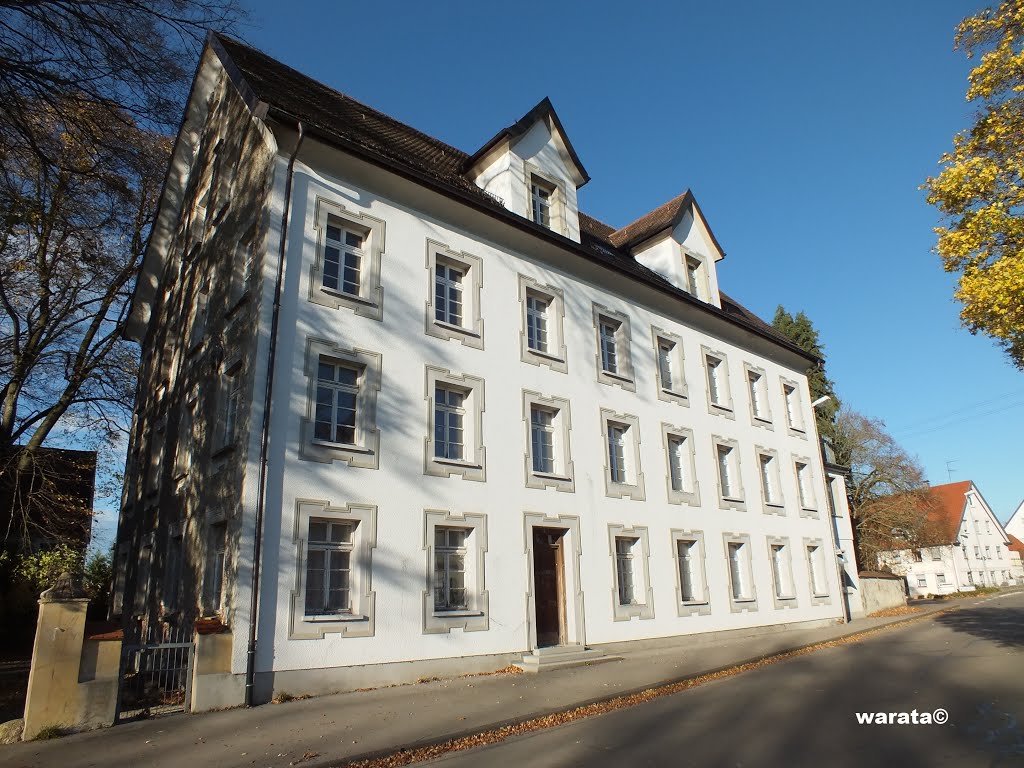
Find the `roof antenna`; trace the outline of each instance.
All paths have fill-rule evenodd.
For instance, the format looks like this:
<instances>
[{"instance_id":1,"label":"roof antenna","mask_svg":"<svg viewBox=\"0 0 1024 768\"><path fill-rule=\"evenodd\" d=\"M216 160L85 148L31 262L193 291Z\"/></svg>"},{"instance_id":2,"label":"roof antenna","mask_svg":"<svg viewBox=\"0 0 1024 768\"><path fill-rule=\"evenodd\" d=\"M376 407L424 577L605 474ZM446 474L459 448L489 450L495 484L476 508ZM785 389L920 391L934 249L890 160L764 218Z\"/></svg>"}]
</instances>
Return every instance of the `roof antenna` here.
<instances>
[{"instance_id":1,"label":"roof antenna","mask_svg":"<svg viewBox=\"0 0 1024 768\"><path fill-rule=\"evenodd\" d=\"M949 482L952 482L952 476L953 470L951 465L958 463L959 460L947 460L946 465Z\"/></svg>"}]
</instances>

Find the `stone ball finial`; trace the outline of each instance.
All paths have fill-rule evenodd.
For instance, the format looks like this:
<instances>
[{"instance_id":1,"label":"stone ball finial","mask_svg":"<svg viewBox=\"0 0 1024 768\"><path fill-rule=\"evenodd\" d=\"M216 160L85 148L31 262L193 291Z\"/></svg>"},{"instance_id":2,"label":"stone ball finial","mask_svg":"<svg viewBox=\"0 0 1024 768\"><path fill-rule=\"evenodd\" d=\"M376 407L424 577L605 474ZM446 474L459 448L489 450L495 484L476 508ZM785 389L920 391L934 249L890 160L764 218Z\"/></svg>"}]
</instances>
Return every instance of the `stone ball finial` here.
<instances>
[{"instance_id":1,"label":"stone ball finial","mask_svg":"<svg viewBox=\"0 0 1024 768\"><path fill-rule=\"evenodd\" d=\"M52 587L42 592L40 596L41 600L50 602L88 599L88 595L82 584L81 575L64 571L58 578Z\"/></svg>"}]
</instances>

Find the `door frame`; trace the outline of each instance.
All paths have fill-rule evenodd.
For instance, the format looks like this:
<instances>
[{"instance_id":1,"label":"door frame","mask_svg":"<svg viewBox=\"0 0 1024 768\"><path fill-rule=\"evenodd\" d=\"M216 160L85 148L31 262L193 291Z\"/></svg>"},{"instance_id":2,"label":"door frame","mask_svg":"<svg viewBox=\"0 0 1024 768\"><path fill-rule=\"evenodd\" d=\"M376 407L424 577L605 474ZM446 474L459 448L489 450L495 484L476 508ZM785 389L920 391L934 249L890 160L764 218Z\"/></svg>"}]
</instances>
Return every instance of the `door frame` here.
<instances>
[{"instance_id":1,"label":"door frame","mask_svg":"<svg viewBox=\"0 0 1024 768\"><path fill-rule=\"evenodd\" d=\"M537 632L533 537L535 528L558 529L563 531L561 538L561 572L560 577L562 605L561 618L562 623L561 642L566 645L585 645L584 604L580 563L581 554L580 537L580 520L578 516L566 515L547 515L540 513L525 512L524 517L524 551L527 566L526 570L527 578L525 600L527 635L527 649L532 650L537 648Z\"/></svg>"}]
</instances>

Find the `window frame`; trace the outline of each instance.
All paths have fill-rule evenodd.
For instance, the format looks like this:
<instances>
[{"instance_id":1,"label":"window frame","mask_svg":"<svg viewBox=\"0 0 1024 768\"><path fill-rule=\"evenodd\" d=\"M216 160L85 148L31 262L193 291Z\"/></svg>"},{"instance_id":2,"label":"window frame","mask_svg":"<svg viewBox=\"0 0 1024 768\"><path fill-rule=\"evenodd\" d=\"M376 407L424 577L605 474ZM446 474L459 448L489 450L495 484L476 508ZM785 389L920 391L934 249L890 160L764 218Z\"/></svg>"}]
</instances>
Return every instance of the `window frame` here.
<instances>
[{"instance_id":1,"label":"window frame","mask_svg":"<svg viewBox=\"0 0 1024 768\"><path fill-rule=\"evenodd\" d=\"M793 455L793 470L798 502L800 510L800 516L816 519L819 517L818 496L816 492L813 465L809 457ZM801 474L801 467L803 467L803 474Z\"/></svg>"},{"instance_id":2,"label":"window frame","mask_svg":"<svg viewBox=\"0 0 1024 768\"><path fill-rule=\"evenodd\" d=\"M556 397L546 397L536 391L522 390L523 416L526 437L524 464L526 488L542 489L551 488L563 492L574 492L574 466L571 456L570 436L572 427L571 423L570 400ZM541 472L534 469L532 412L535 407L552 413L552 448L554 464L552 472Z\"/></svg>"},{"instance_id":3,"label":"window frame","mask_svg":"<svg viewBox=\"0 0 1024 768\"><path fill-rule=\"evenodd\" d=\"M612 572L612 584L611 593L614 621L629 621L635 618L642 620L653 619L655 615L653 588L651 582L649 566L650 552L647 527L638 526L629 527L623 524L610 524L608 528L609 550ZM633 540L631 555L634 603L621 604L620 596L618 542L620 540Z\"/></svg>"},{"instance_id":4,"label":"window frame","mask_svg":"<svg viewBox=\"0 0 1024 768\"><path fill-rule=\"evenodd\" d=\"M685 352L682 338L678 335L667 331L656 326L651 326L652 344L654 350L656 394L659 400L669 402L688 407L690 403L688 386L685 370ZM671 345L669 356L672 378L671 386L666 388L661 363L662 357L661 352L663 346Z\"/></svg>"},{"instance_id":5,"label":"window frame","mask_svg":"<svg viewBox=\"0 0 1024 768\"><path fill-rule=\"evenodd\" d=\"M779 452L771 448L755 445L755 452L757 459L757 467L761 489L761 497L764 514L785 515L785 495L782 483ZM770 499L765 486L766 477L764 461L766 457L771 464L770 471L771 477L767 478L774 486L776 494Z\"/></svg>"},{"instance_id":6,"label":"window frame","mask_svg":"<svg viewBox=\"0 0 1024 768\"><path fill-rule=\"evenodd\" d=\"M803 542L808 584L811 597L811 604L815 606L831 604L831 598L827 568L826 552L822 539L804 537ZM815 576L820 576L820 581L816 580ZM817 554L812 552L813 548Z\"/></svg>"},{"instance_id":7,"label":"window frame","mask_svg":"<svg viewBox=\"0 0 1024 768\"><path fill-rule=\"evenodd\" d=\"M670 537L672 558L675 565L676 592L675 590L677 614L679 617L711 615L710 591L707 576L705 540L703 531L682 529L670 529ZM690 600L684 600L679 545L684 542L689 542L691 555L690 561L691 569L690 576L698 589Z\"/></svg>"},{"instance_id":8,"label":"window frame","mask_svg":"<svg viewBox=\"0 0 1024 768\"><path fill-rule=\"evenodd\" d=\"M427 238L425 262L428 280L425 319L425 331L427 335L444 340L455 340L470 348L484 350L484 322L482 315L483 260L470 253L457 251L442 243ZM463 317L460 325L436 319L436 271L439 263L462 270L464 277L462 296Z\"/></svg>"},{"instance_id":9,"label":"window frame","mask_svg":"<svg viewBox=\"0 0 1024 768\"><path fill-rule=\"evenodd\" d=\"M373 552L377 545L377 507L371 504L351 503L335 506L330 501L299 498L296 503L292 524L292 556L295 563L289 613L289 639L322 639L329 633L347 637L373 637L375 632L375 592L372 586L372 566ZM312 519L353 525L353 533L350 549L349 578L350 610L344 613L306 614L306 590L309 524Z\"/></svg>"},{"instance_id":10,"label":"window frame","mask_svg":"<svg viewBox=\"0 0 1024 768\"><path fill-rule=\"evenodd\" d=\"M486 451L483 440L483 416L485 409L484 379L466 374L458 375L447 369L427 365L425 369L425 398L427 410L427 433L424 444L424 475L446 477L460 476L463 480L486 481ZM437 456L436 441L436 423L437 405L435 401L435 394L438 387L461 391L464 397L463 404L465 411L463 422L464 457L460 460Z\"/></svg>"},{"instance_id":11,"label":"window frame","mask_svg":"<svg viewBox=\"0 0 1024 768\"><path fill-rule=\"evenodd\" d=\"M202 612L205 617L215 615L225 618L225 602L230 560L228 545L228 526L224 518L210 521L206 528L206 544L202 604Z\"/></svg>"},{"instance_id":12,"label":"window frame","mask_svg":"<svg viewBox=\"0 0 1024 768\"><path fill-rule=\"evenodd\" d=\"M377 423L377 398L380 390L382 354L355 347L345 348L327 339L307 337L303 375L307 381L306 411L300 422L300 440L299 458L322 463L342 462L353 468L378 469L380 432ZM361 371L356 397L355 442L350 445L316 438L316 408L319 383L319 365L322 359Z\"/></svg>"},{"instance_id":13,"label":"window frame","mask_svg":"<svg viewBox=\"0 0 1024 768\"><path fill-rule=\"evenodd\" d=\"M526 207L525 218L536 225L565 236L567 227L566 204L567 196L564 183L543 172L535 165L529 162L524 162L525 196ZM549 220L547 224L536 220L534 210L534 199L533 188L535 184L535 180L540 182L539 186L546 187L549 192L549 201L548 210Z\"/></svg>"},{"instance_id":14,"label":"window frame","mask_svg":"<svg viewBox=\"0 0 1024 768\"><path fill-rule=\"evenodd\" d=\"M739 440L728 438L717 435L712 435L713 456L718 494L719 508L746 511L745 493L742 478L742 469ZM725 480L722 475L722 465L720 451L724 448L730 450L726 456L730 493L726 495ZM736 487L731 487L734 481Z\"/></svg>"},{"instance_id":15,"label":"window frame","mask_svg":"<svg viewBox=\"0 0 1024 768\"><path fill-rule=\"evenodd\" d=\"M796 585L793 575L792 559L790 539L786 537L768 536L766 542L768 549L769 569L771 573L773 592L773 601L775 609L783 609L796 608L798 605ZM777 550L781 550L782 562L777 561Z\"/></svg>"},{"instance_id":16,"label":"window frame","mask_svg":"<svg viewBox=\"0 0 1024 768\"><path fill-rule=\"evenodd\" d=\"M730 611L734 613L758 611L757 587L753 571L751 538L749 534L727 532L722 534L723 538L723 548L727 578L727 587L730 604ZM733 560L731 556L732 547L740 547L741 559L737 564L736 572L740 577L740 587L745 588L740 590L738 596L734 577Z\"/></svg>"},{"instance_id":17,"label":"window frame","mask_svg":"<svg viewBox=\"0 0 1024 768\"><path fill-rule=\"evenodd\" d=\"M564 333L564 296L562 290L550 285L543 285L539 281L519 273L518 280L519 299L521 306L521 323L520 344L521 360L528 364L547 367L551 370L563 373L568 373L567 352ZM536 350L529 346L528 320L529 316L528 304L530 297L543 299L548 302L547 323L548 351Z\"/></svg>"},{"instance_id":18,"label":"window frame","mask_svg":"<svg viewBox=\"0 0 1024 768\"><path fill-rule=\"evenodd\" d=\"M631 327L628 315L611 309L595 302L592 306L592 314L596 346L595 360L597 380L601 383L611 386L617 386L632 393L636 391L634 367L631 350ZM614 336L616 363L616 372L605 370L602 324L615 325Z\"/></svg>"},{"instance_id":19,"label":"window frame","mask_svg":"<svg viewBox=\"0 0 1024 768\"><path fill-rule=\"evenodd\" d=\"M731 387L731 381L729 373L728 358L723 352L701 345L708 413L732 420L736 419ZM721 395L725 395L725 400L712 398L712 383L714 379L715 389ZM712 360L717 360L717 365L710 365Z\"/></svg>"},{"instance_id":20,"label":"window frame","mask_svg":"<svg viewBox=\"0 0 1024 768\"><path fill-rule=\"evenodd\" d=\"M644 475L640 463L640 437L639 420L635 415L617 413L609 409L602 408L600 412L601 422L602 447L605 484L605 495L611 498L629 498L636 501L645 501ZM610 451L611 445L610 425L624 428L623 437L626 442L623 448L623 454L626 476L624 481L613 480Z\"/></svg>"},{"instance_id":21,"label":"window frame","mask_svg":"<svg viewBox=\"0 0 1024 768\"><path fill-rule=\"evenodd\" d=\"M680 244L680 249L683 269L684 291L696 299L710 304L710 292L708 259L704 256ZM696 264L696 274L691 274L690 266L692 262Z\"/></svg>"},{"instance_id":22,"label":"window frame","mask_svg":"<svg viewBox=\"0 0 1024 768\"><path fill-rule=\"evenodd\" d=\"M340 202L317 196L314 206L313 227L315 234L315 256L310 267L308 300L312 303L336 310L343 308L352 310L356 315L380 321L383 317L383 304L384 294L381 279L381 264L385 249L386 226L384 221L367 213L350 210ZM363 240L360 289L358 295L324 286L324 269L326 261L327 229L329 225L347 229L362 236ZM339 272L339 287L343 278Z\"/></svg>"},{"instance_id":23,"label":"window frame","mask_svg":"<svg viewBox=\"0 0 1024 768\"><path fill-rule=\"evenodd\" d=\"M696 441L692 429L662 422L661 427L662 446L666 461L666 486L668 503L680 505L684 504L696 507L700 507L700 482L697 474L695 452ZM683 441L682 471L683 476L689 475L689 490L685 481L680 489L674 488L672 473L672 442L679 439Z\"/></svg>"},{"instance_id":24,"label":"window frame","mask_svg":"<svg viewBox=\"0 0 1024 768\"><path fill-rule=\"evenodd\" d=\"M774 427L768 385L768 375L764 368L758 367L748 363L744 363L745 380L747 385L747 396L749 403L750 416L752 425L774 432ZM755 406L756 401L760 403L763 410L760 414ZM752 376L757 376L757 384L750 380ZM756 397L756 392L760 392L760 397Z\"/></svg>"},{"instance_id":25,"label":"window frame","mask_svg":"<svg viewBox=\"0 0 1024 768\"><path fill-rule=\"evenodd\" d=\"M489 627L489 594L487 590L484 570L488 546L487 539L487 515L480 513L454 513L448 510L426 509L424 513L423 544L426 571L422 600L422 634L445 634L456 628L466 632L475 631L486 631ZM465 562L466 608L448 610L435 608L435 549L437 528L464 529L468 531L465 542L466 555Z\"/></svg>"},{"instance_id":26,"label":"window frame","mask_svg":"<svg viewBox=\"0 0 1024 768\"><path fill-rule=\"evenodd\" d=\"M789 435L807 439L806 419L802 406L802 391L800 383L782 376L780 380L784 410L786 417L787 430Z\"/></svg>"}]
</instances>

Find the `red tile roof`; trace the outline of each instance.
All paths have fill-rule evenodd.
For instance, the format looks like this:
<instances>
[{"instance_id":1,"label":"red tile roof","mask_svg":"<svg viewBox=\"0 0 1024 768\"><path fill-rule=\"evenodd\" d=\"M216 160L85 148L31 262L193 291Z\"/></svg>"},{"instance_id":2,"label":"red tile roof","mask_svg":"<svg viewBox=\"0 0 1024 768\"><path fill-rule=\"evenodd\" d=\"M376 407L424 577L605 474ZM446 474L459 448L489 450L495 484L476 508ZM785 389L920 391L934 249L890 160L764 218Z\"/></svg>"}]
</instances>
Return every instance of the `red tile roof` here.
<instances>
[{"instance_id":1,"label":"red tile roof","mask_svg":"<svg viewBox=\"0 0 1024 768\"><path fill-rule=\"evenodd\" d=\"M1013 535L1008 533L1008 536L1010 541L1009 548L1011 551L1018 552L1024 560L1024 542Z\"/></svg>"},{"instance_id":2,"label":"red tile roof","mask_svg":"<svg viewBox=\"0 0 1024 768\"><path fill-rule=\"evenodd\" d=\"M972 482L968 480L937 486L932 486L928 492L929 499L935 503L928 510L929 519L936 524L937 532L942 534L943 540L934 542L934 544L951 544L957 539L966 501L965 494L971 488Z\"/></svg>"}]
</instances>

